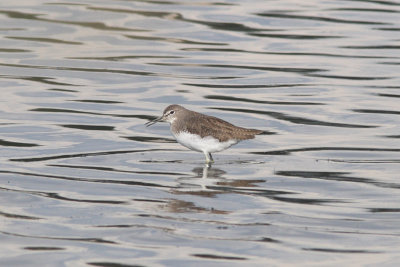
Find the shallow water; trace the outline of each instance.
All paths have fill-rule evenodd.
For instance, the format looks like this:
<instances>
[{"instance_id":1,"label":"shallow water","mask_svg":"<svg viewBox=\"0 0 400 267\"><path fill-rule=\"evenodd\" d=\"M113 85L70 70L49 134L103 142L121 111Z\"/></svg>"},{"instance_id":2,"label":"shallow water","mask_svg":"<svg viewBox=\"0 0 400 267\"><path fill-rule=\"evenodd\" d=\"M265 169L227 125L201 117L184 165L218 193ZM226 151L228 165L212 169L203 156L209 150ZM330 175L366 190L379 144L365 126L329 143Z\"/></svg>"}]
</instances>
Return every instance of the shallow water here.
<instances>
[{"instance_id":1,"label":"shallow water","mask_svg":"<svg viewBox=\"0 0 400 267\"><path fill-rule=\"evenodd\" d=\"M197 266L201 264L224 266L339 265L375 265L392 266L400 263L400 130L399 23L400 3L392 1L53 1L34 0L0 4L0 83L2 96L0 102L0 196L2 204L0 208L0 265L99 266ZM186 149L175 142L166 123L146 128L143 123L160 115L166 105L177 103L194 110L216 116L243 127L258 128L269 132L214 155L216 162L210 169L204 166L204 155Z\"/></svg>"}]
</instances>

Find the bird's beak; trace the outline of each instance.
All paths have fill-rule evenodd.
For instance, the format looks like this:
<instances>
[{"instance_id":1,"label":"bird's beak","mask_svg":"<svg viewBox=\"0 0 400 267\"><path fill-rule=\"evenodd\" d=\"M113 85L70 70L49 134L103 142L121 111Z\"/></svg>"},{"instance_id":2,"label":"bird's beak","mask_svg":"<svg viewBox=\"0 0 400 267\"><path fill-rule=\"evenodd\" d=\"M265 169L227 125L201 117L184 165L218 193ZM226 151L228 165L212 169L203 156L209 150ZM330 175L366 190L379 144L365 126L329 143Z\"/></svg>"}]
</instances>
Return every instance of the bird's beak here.
<instances>
[{"instance_id":1,"label":"bird's beak","mask_svg":"<svg viewBox=\"0 0 400 267\"><path fill-rule=\"evenodd\" d=\"M146 127L148 127L158 122L163 121L163 116L161 116L153 120L146 123L145 122Z\"/></svg>"}]
</instances>

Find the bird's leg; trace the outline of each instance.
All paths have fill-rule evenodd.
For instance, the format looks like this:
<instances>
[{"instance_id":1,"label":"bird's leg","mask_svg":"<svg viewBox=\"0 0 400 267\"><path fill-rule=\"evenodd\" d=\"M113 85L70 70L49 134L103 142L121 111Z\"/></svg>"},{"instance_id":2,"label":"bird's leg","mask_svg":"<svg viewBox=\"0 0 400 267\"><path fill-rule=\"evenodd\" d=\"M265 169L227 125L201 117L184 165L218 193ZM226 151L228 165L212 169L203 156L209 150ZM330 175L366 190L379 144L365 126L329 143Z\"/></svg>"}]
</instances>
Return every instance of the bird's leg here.
<instances>
[{"instance_id":1,"label":"bird's leg","mask_svg":"<svg viewBox=\"0 0 400 267\"><path fill-rule=\"evenodd\" d=\"M212 157L211 153L205 152L206 151L202 152L205 154L206 160L206 164L209 165L209 164L214 162Z\"/></svg>"},{"instance_id":2,"label":"bird's leg","mask_svg":"<svg viewBox=\"0 0 400 267\"><path fill-rule=\"evenodd\" d=\"M211 161L209 162L214 163L214 161L211 153L208 153L209 157Z\"/></svg>"}]
</instances>

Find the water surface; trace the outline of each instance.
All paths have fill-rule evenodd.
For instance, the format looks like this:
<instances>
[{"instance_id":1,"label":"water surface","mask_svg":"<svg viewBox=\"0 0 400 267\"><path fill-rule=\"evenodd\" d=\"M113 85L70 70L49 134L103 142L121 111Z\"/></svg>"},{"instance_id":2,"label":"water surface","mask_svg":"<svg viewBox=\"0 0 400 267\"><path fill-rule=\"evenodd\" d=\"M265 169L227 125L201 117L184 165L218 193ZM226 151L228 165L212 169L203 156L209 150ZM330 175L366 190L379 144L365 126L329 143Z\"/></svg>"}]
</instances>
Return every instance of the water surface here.
<instances>
[{"instance_id":1,"label":"water surface","mask_svg":"<svg viewBox=\"0 0 400 267\"><path fill-rule=\"evenodd\" d=\"M2 205L0 209L0 265L103 266L246 266L373 265L393 266L400 263L400 185L399 30L400 3L392 1L46 1L36 0L0 4L0 82L2 96L0 102L0 196ZM222 118L240 126L263 129L268 133L214 155L216 162L210 169L204 166L204 155L186 149L175 142L166 123L146 128L143 124L159 115L171 103Z\"/></svg>"}]
</instances>

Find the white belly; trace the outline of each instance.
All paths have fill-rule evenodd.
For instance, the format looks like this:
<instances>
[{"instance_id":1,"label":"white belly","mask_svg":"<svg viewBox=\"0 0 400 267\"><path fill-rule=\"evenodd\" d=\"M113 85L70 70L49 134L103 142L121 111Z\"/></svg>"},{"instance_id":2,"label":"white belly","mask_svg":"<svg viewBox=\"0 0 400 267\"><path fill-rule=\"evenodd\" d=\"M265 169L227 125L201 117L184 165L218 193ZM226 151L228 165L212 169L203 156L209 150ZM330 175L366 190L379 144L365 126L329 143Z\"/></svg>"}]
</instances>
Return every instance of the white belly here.
<instances>
[{"instance_id":1,"label":"white belly","mask_svg":"<svg viewBox=\"0 0 400 267\"><path fill-rule=\"evenodd\" d=\"M209 153L218 152L224 150L237 143L239 141L235 140L229 140L224 142L220 142L215 138L209 136L202 138L200 136L188 133L189 132L181 132L180 134L174 135L177 141L178 142L182 145L188 148L196 151Z\"/></svg>"}]
</instances>

